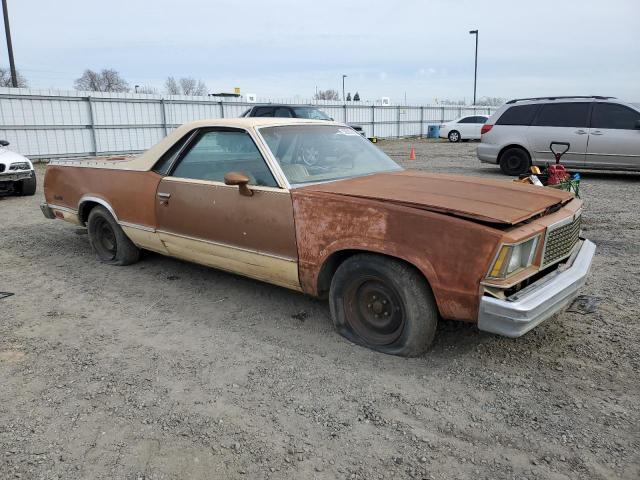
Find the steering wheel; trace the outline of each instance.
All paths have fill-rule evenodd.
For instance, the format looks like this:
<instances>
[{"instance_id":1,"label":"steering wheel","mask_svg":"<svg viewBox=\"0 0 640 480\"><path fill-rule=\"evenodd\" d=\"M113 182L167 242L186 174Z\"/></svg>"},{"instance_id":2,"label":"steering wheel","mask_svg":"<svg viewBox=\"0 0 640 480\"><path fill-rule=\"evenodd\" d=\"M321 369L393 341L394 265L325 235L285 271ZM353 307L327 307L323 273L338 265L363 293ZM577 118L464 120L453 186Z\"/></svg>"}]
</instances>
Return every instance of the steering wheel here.
<instances>
[{"instance_id":1,"label":"steering wheel","mask_svg":"<svg viewBox=\"0 0 640 480\"><path fill-rule=\"evenodd\" d=\"M314 145L309 145L301 144L297 146L296 156L295 154L296 163L301 163L307 166L312 167L317 165L320 161L320 149Z\"/></svg>"}]
</instances>

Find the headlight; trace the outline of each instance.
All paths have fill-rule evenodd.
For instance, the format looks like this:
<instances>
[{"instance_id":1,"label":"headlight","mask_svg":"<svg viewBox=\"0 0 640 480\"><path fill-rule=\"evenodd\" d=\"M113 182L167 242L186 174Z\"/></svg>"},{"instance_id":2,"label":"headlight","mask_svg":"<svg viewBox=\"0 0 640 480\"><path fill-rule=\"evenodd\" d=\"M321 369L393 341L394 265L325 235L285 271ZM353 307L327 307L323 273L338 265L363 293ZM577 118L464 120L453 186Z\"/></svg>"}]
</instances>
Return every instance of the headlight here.
<instances>
[{"instance_id":1,"label":"headlight","mask_svg":"<svg viewBox=\"0 0 640 480\"><path fill-rule=\"evenodd\" d=\"M522 269L526 268L532 264L534 259L540 235L519 243L512 245L502 245L502 246L490 270L489 277L494 278L504 278Z\"/></svg>"},{"instance_id":2,"label":"headlight","mask_svg":"<svg viewBox=\"0 0 640 480\"><path fill-rule=\"evenodd\" d=\"M29 163L25 162L15 162L17 163L12 163L9 168L9 170L30 170L30 168Z\"/></svg>"}]
</instances>

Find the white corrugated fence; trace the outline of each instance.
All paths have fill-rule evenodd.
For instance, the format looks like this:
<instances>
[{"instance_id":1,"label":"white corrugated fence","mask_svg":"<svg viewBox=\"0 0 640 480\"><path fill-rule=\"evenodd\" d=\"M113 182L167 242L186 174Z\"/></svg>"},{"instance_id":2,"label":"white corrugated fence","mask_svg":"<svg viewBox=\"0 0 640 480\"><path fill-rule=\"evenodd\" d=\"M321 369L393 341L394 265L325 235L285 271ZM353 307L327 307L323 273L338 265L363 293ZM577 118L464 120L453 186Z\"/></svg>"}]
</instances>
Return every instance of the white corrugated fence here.
<instances>
[{"instance_id":1,"label":"white corrugated fence","mask_svg":"<svg viewBox=\"0 0 640 480\"><path fill-rule=\"evenodd\" d=\"M10 148L32 159L40 159L95 155L134 153L142 151L156 143L174 128L188 121L210 118L228 118L237 117L254 104L242 99L215 97L169 96L136 94L0 88L0 138L10 142ZM390 138L427 136L428 127L465 115L493 113L495 107L437 105L383 105L378 102L360 102L306 101L299 99L289 100L261 100L257 103L281 103L317 106L338 121L361 125L369 137Z\"/></svg>"}]
</instances>

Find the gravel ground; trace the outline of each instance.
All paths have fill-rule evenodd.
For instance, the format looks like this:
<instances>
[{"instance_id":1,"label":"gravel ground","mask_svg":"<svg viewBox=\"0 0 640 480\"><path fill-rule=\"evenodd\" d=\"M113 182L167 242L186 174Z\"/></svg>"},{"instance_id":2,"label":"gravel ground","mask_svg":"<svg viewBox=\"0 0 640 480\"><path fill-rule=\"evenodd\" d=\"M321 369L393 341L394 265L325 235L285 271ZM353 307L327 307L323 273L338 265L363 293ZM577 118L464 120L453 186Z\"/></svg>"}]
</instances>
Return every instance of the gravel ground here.
<instances>
[{"instance_id":1,"label":"gravel ground","mask_svg":"<svg viewBox=\"0 0 640 480\"><path fill-rule=\"evenodd\" d=\"M64 223L45 220L37 207L43 196L0 199L0 290L16 294L0 300L0 477L61 479L278 478L357 479L408 478L513 479L640 478L639 334L640 215L637 208L639 174L584 174L584 231L599 246L590 278L582 293L602 299L595 314L562 313L518 340L481 333L472 325L441 321L433 348L423 358L405 359L379 354L350 344L333 332L327 304L280 288L150 253L136 265L120 268L98 264L82 231ZM380 142L381 147L406 166L432 171L499 177L498 169L477 163L474 143L451 144L417 140ZM411 143L416 147L417 161L407 161ZM37 167L41 186L44 169Z\"/></svg>"}]
</instances>

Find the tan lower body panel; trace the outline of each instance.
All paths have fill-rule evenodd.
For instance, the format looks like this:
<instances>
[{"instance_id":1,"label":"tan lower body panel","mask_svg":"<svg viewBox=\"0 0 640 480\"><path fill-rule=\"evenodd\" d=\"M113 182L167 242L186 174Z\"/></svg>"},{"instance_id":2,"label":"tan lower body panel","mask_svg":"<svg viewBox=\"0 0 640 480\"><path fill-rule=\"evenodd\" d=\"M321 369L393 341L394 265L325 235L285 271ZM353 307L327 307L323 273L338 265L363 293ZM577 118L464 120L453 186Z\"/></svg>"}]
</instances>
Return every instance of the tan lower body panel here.
<instances>
[{"instance_id":1,"label":"tan lower body panel","mask_svg":"<svg viewBox=\"0 0 640 480\"><path fill-rule=\"evenodd\" d=\"M225 245L179 236L164 232L158 232L159 237L171 256L227 271L295 290L300 291L301 287L299 282L297 261L240 249Z\"/></svg>"},{"instance_id":2,"label":"tan lower body panel","mask_svg":"<svg viewBox=\"0 0 640 480\"><path fill-rule=\"evenodd\" d=\"M164 244L160 239L158 234L156 232L125 225L121 224L122 229L127 236L137 247L142 248L163 254L168 255L169 253Z\"/></svg>"}]
</instances>

